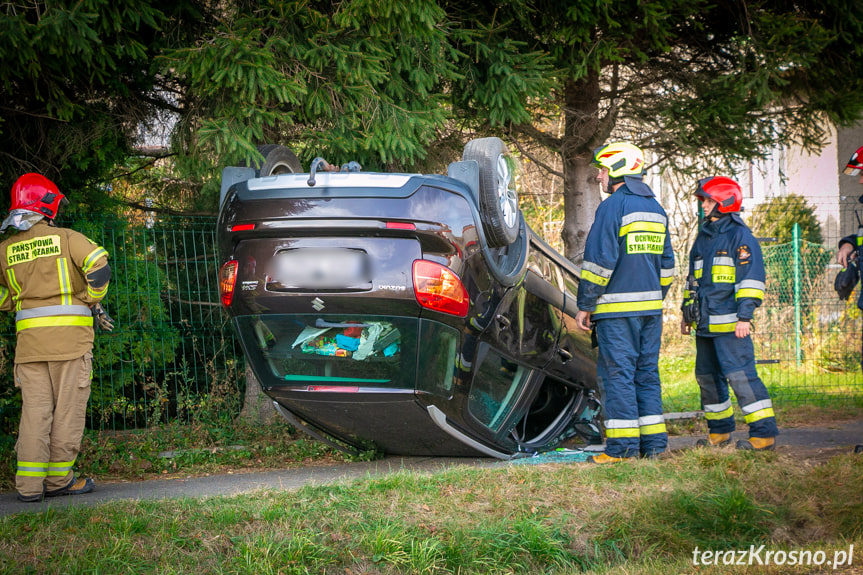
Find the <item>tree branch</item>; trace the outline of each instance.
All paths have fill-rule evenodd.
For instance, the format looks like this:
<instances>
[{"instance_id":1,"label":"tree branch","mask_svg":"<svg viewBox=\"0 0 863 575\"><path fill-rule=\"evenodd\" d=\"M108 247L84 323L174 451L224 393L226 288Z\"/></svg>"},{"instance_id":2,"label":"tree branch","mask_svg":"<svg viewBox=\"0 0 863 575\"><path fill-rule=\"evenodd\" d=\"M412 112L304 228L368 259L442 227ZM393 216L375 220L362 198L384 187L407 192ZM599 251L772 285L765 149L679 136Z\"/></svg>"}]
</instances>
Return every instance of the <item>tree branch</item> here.
<instances>
[{"instance_id":1,"label":"tree branch","mask_svg":"<svg viewBox=\"0 0 863 575\"><path fill-rule=\"evenodd\" d=\"M170 152L170 148L163 146L133 146L132 149L136 155L140 156L153 158L156 160L176 155L174 152Z\"/></svg>"},{"instance_id":2,"label":"tree branch","mask_svg":"<svg viewBox=\"0 0 863 575\"><path fill-rule=\"evenodd\" d=\"M166 299L173 302L182 304L187 305L193 305L213 307L218 307L222 304L218 302L210 302L190 300L185 300L181 298L176 296L166 295Z\"/></svg>"},{"instance_id":3,"label":"tree branch","mask_svg":"<svg viewBox=\"0 0 863 575\"><path fill-rule=\"evenodd\" d=\"M129 207L145 212L150 212L159 214L181 216L216 216L217 214L212 212L192 211L185 211L155 206L147 206L136 201L124 200L120 202Z\"/></svg>"},{"instance_id":4,"label":"tree branch","mask_svg":"<svg viewBox=\"0 0 863 575\"><path fill-rule=\"evenodd\" d=\"M160 109L169 111L179 115L183 112L183 109L162 99L154 98L148 95L144 94L139 96L140 99L145 102Z\"/></svg>"},{"instance_id":5,"label":"tree branch","mask_svg":"<svg viewBox=\"0 0 863 575\"><path fill-rule=\"evenodd\" d=\"M156 156L150 156L152 160L131 171L116 175L111 178L112 181L118 179L127 177L132 175L136 173L141 170L146 169L154 165L158 160L166 158L172 156L177 155L174 153L168 153L168 154ZM135 149L138 151L138 148Z\"/></svg>"},{"instance_id":6,"label":"tree branch","mask_svg":"<svg viewBox=\"0 0 863 575\"><path fill-rule=\"evenodd\" d=\"M68 123L68 121L64 120L48 115L35 113L15 108L9 108L4 106L0 106L0 110L14 114L49 120L64 123Z\"/></svg>"},{"instance_id":7,"label":"tree branch","mask_svg":"<svg viewBox=\"0 0 863 575\"><path fill-rule=\"evenodd\" d=\"M521 145L517 139L512 139L513 142L521 154L527 158L532 162L548 172L549 173L562 179L564 178L563 172L556 170L547 164L538 159Z\"/></svg>"},{"instance_id":8,"label":"tree branch","mask_svg":"<svg viewBox=\"0 0 863 575\"><path fill-rule=\"evenodd\" d=\"M534 126L529 124L509 124L510 131L526 136L536 141L542 145L555 151L559 151L563 143L561 139L553 136L538 129Z\"/></svg>"}]
</instances>

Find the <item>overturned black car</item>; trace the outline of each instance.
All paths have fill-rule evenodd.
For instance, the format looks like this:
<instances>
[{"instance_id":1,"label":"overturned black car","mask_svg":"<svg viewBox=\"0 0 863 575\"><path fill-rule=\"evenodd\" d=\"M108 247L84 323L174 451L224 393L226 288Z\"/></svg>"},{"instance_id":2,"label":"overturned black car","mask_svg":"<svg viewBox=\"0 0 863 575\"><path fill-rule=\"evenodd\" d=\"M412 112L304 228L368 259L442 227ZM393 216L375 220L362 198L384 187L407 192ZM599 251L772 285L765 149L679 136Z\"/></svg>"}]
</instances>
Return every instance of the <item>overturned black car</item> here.
<instances>
[{"instance_id":1,"label":"overturned black car","mask_svg":"<svg viewBox=\"0 0 863 575\"><path fill-rule=\"evenodd\" d=\"M517 202L518 165L497 137L469 141L461 161L449 165L448 176L362 172L356 163L334 168L318 157L305 174L293 152L281 146L259 147L266 161L259 168L231 167L223 171L221 211L218 222L221 295L257 379L285 418L314 436L349 450L376 449L390 454L512 457L550 450L577 436L590 443L600 442L594 354L587 336L575 330L577 269L526 226Z\"/></svg>"}]
</instances>

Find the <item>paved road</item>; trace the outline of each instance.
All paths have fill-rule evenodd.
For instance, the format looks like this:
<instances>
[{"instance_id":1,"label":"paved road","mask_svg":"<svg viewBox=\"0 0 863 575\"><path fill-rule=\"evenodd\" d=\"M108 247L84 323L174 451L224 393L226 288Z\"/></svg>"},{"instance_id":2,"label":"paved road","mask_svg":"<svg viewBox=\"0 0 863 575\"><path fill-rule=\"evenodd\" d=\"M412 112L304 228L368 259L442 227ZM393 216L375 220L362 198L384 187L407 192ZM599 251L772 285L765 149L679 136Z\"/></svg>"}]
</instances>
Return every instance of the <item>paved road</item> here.
<instances>
[{"instance_id":1,"label":"paved road","mask_svg":"<svg viewBox=\"0 0 863 575\"><path fill-rule=\"evenodd\" d=\"M119 500L135 500L233 495L260 489L296 489L305 485L320 484L379 476L401 470L429 473L460 465L483 466L491 467L508 464L494 459L476 458L390 457L380 461L350 463L328 466L297 468L278 471L228 474L184 479L178 478L132 482L99 482L95 492L85 496L53 498L39 503L20 503L13 492L0 493L0 515L22 512L38 512L73 505L90 505ZM803 427L782 430L778 443L781 452L792 454L796 451L811 453L820 450L832 452L839 448L850 450L856 443L863 443L863 419L833 423L816 427ZM669 443L670 450L690 448L696 440L691 437L671 437ZM735 432L734 439L742 439L747 436L745 432Z\"/></svg>"},{"instance_id":2,"label":"paved road","mask_svg":"<svg viewBox=\"0 0 863 575\"><path fill-rule=\"evenodd\" d=\"M200 477L163 479L129 482L98 482L94 492L83 496L61 497L46 499L40 503L21 503L14 492L0 493L0 515L29 511L41 511L73 505L90 505L119 500L135 500L234 495L261 489L289 490L308 485L323 484L379 476L402 470L430 473L459 465L481 466L497 464L498 460L487 458L389 457L380 461L348 463L326 466L295 468L277 471L223 474Z\"/></svg>"}]
</instances>

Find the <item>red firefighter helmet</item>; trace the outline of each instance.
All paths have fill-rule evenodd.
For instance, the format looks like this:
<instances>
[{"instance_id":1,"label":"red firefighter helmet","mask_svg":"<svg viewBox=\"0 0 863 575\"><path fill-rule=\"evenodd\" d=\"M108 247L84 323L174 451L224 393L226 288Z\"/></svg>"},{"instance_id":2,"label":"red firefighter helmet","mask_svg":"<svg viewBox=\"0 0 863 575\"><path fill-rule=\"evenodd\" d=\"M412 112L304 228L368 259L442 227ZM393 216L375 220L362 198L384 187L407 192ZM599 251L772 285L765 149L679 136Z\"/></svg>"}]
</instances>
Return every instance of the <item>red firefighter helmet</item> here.
<instances>
[{"instance_id":1,"label":"red firefighter helmet","mask_svg":"<svg viewBox=\"0 0 863 575\"><path fill-rule=\"evenodd\" d=\"M846 166L843 172L847 175L854 176L860 175L863 170L863 147L860 147L851 157Z\"/></svg>"},{"instance_id":2,"label":"red firefighter helmet","mask_svg":"<svg viewBox=\"0 0 863 575\"><path fill-rule=\"evenodd\" d=\"M10 211L20 209L31 211L51 219L55 219L59 208L65 197L53 182L40 174L28 173L21 176L13 185L11 193L11 204Z\"/></svg>"},{"instance_id":3,"label":"red firefighter helmet","mask_svg":"<svg viewBox=\"0 0 863 575\"><path fill-rule=\"evenodd\" d=\"M740 211L742 203L742 192L739 184L731 178L720 176L702 178L698 183L698 187L694 195L698 197L709 198L717 202L717 210L721 213L735 213Z\"/></svg>"}]
</instances>

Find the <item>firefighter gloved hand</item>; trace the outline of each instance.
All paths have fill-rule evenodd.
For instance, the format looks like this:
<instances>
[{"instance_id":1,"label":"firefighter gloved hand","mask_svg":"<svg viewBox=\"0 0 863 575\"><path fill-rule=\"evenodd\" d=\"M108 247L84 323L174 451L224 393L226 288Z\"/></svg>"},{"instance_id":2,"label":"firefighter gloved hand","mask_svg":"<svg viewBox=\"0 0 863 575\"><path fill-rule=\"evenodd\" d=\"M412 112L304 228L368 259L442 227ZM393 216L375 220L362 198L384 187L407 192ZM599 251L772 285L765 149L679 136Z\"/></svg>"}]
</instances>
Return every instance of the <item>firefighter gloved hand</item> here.
<instances>
[{"instance_id":1,"label":"firefighter gloved hand","mask_svg":"<svg viewBox=\"0 0 863 575\"><path fill-rule=\"evenodd\" d=\"M697 325L700 321L701 316L700 312L700 308L698 300L693 298L684 301L681 309L684 322L691 325Z\"/></svg>"},{"instance_id":2,"label":"firefighter gloved hand","mask_svg":"<svg viewBox=\"0 0 863 575\"><path fill-rule=\"evenodd\" d=\"M114 321L107 313L101 304L97 303L90 307L94 318L94 326L97 331L111 332L114 327Z\"/></svg>"},{"instance_id":3,"label":"firefighter gloved hand","mask_svg":"<svg viewBox=\"0 0 863 575\"><path fill-rule=\"evenodd\" d=\"M681 308L683 321L688 324L697 326L701 318L701 313L698 295L698 283L694 276L690 274L687 279L685 286L683 304Z\"/></svg>"}]
</instances>

